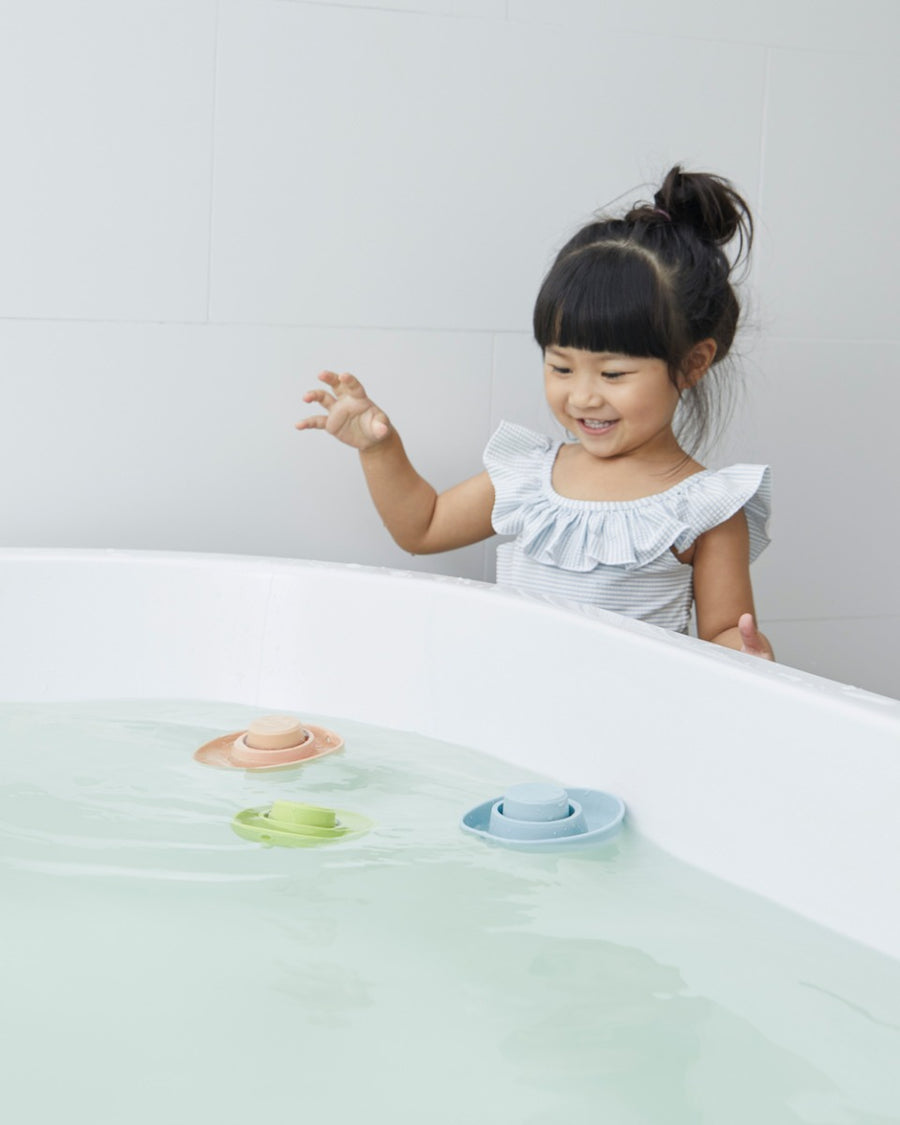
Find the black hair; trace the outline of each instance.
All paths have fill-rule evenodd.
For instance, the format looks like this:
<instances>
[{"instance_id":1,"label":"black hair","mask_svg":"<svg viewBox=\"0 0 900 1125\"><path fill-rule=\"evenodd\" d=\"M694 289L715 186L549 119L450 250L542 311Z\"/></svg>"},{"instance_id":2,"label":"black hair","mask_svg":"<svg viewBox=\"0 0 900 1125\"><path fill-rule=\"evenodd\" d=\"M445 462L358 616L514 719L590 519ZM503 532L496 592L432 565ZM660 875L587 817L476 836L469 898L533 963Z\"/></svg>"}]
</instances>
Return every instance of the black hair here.
<instances>
[{"instance_id":1,"label":"black hair","mask_svg":"<svg viewBox=\"0 0 900 1125\"><path fill-rule=\"evenodd\" d=\"M705 338L716 341L715 368L729 355L739 321L740 307L731 279L737 264L748 256L754 234L751 210L727 179L707 173L686 173L677 165L669 171L651 203L638 203L621 219L601 217L585 225L563 247L544 280L535 304L533 322L535 338L542 350L554 346L662 359L667 363L671 380L677 387L691 348ZM677 422L679 441L693 454L709 438L713 416L726 414L720 390L708 374L693 386L682 389ZM737 253L732 261L722 248L737 238Z\"/></svg>"}]
</instances>

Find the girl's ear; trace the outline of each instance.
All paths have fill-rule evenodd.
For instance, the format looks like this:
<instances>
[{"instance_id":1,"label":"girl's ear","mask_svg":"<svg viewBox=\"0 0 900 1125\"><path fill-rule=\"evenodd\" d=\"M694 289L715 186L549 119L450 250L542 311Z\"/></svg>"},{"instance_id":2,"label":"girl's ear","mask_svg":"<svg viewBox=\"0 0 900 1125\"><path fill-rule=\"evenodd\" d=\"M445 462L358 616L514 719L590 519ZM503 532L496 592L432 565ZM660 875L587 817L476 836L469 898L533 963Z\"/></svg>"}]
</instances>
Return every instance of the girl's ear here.
<instances>
[{"instance_id":1,"label":"girl's ear","mask_svg":"<svg viewBox=\"0 0 900 1125\"><path fill-rule=\"evenodd\" d=\"M714 339L708 338L699 342L692 347L685 358L679 377L679 388L683 390L690 389L696 385L704 375L714 361L717 350L717 345Z\"/></svg>"}]
</instances>

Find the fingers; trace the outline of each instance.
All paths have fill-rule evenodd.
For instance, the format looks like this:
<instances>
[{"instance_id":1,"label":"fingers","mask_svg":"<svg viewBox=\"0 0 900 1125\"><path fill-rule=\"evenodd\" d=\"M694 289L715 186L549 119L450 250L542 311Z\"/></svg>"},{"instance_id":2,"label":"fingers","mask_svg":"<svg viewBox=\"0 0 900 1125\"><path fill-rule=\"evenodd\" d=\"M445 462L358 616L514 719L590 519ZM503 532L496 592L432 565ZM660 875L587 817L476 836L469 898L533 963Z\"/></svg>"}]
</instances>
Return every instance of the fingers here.
<instances>
[{"instance_id":1,"label":"fingers","mask_svg":"<svg viewBox=\"0 0 900 1125\"><path fill-rule=\"evenodd\" d=\"M742 644L741 651L747 654L770 660L774 659L767 645L758 630L752 613L745 613L739 618L738 627Z\"/></svg>"},{"instance_id":2,"label":"fingers","mask_svg":"<svg viewBox=\"0 0 900 1125\"><path fill-rule=\"evenodd\" d=\"M309 390L302 396L304 402L321 406L327 413L300 420L294 427L299 430L324 430L332 434L341 441L361 451L384 440L392 430L389 419L368 397L363 386L357 378L349 373L338 373L326 370L319 373L318 380L326 386Z\"/></svg>"},{"instance_id":3,"label":"fingers","mask_svg":"<svg viewBox=\"0 0 900 1125\"><path fill-rule=\"evenodd\" d=\"M319 374L318 379L332 387L335 395L349 394L355 397L365 397L365 390L359 380L350 373L337 374L330 371L324 371Z\"/></svg>"},{"instance_id":4,"label":"fingers","mask_svg":"<svg viewBox=\"0 0 900 1125\"><path fill-rule=\"evenodd\" d=\"M744 652L751 652L759 649L759 637L754 618L752 614L746 613L739 618L738 627L740 634Z\"/></svg>"},{"instance_id":5,"label":"fingers","mask_svg":"<svg viewBox=\"0 0 900 1125\"><path fill-rule=\"evenodd\" d=\"M303 401L309 403L316 402L327 409L329 409L334 406L337 400L333 395L324 390L315 389L307 392L303 395Z\"/></svg>"},{"instance_id":6,"label":"fingers","mask_svg":"<svg viewBox=\"0 0 900 1125\"><path fill-rule=\"evenodd\" d=\"M326 411L330 411L337 401L328 391L317 389L306 392L302 397L305 403L316 403L322 406ZM299 430L316 429L324 429L328 419L328 414L311 416L295 423L295 428Z\"/></svg>"},{"instance_id":7,"label":"fingers","mask_svg":"<svg viewBox=\"0 0 900 1125\"><path fill-rule=\"evenodd\" d=\"M294 425L297 430L320 429L325 429L327 425L328 419L328 415L315 415L301 420Z\"/></svg>"},{"instance_id":8,"label":"fingers","mask_svg":"<svg viewBox=\"0 0 900 1125\"><path fill-rule=\"evenodd\" d=\"M339 375L330 371L322 371L317 378L332 388L334 393L323 389L313 389L306 392L302 397L303 401L307 403L316 403L330 412L342 395L349 394L355 397L365 397L365 391L361 384L355 377L348 373Z\"/></svg>"},{"instance_id":9,"label":"fingers","mask_svg":"<svg viewBox=\"0 0 900 1125\"><path fill-rule=\"evenodd\" d=\"M310 404L316 403L330 413L341 395L347 393L355 394L362 391L362 385L352 375L346 374L339 375L330 371L322 371L317 378L332 388L334 392L318 388L307 391L302 397L303 401ZM296 429L324 429L327 423L327 417L323 415L305 419L295 425Z\"/></svg>"}]
</instances>

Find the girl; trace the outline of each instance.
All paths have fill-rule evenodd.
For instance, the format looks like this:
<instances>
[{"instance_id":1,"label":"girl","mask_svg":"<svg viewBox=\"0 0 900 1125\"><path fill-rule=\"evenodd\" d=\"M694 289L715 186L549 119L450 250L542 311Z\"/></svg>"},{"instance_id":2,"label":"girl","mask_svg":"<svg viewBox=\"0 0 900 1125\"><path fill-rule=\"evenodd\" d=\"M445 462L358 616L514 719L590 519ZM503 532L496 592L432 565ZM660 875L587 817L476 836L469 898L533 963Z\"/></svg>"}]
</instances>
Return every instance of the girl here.
<instances>
[{"instance_id":1,"label":"girl","mask_svg":"<svg viewBox=\"0 0 900 1125\"><path fill-rule=\"evenodd\" d=\"M755 626L749 564L768 543L769 473L765 466L737 465L713 473L692 457L708 431L716 371L732 345L740 308L730 281L733 265L722 248L737 237L739 260L752 241L752 219L744 199L720 176L685 173L677 166L669 172L651 205L637 205L622 218L591 221L564 246L543 282L534 310L534 336L542 350L548 407L569 436L564 442L503 422L486 447L483 472L439 495L414 469L392 424L352 374L321 373L325 388L307 392L303 401L321 405L327 413L298 422L297 429L324 429L358 451L375 506L399 547L416 554L446 551L483 540L497 533L517 536L498 549L498 583L525 591L583 601L678 631L687 631L693 601L700 638L772 660L771 646Z\"/></svg>"}]
</instances>

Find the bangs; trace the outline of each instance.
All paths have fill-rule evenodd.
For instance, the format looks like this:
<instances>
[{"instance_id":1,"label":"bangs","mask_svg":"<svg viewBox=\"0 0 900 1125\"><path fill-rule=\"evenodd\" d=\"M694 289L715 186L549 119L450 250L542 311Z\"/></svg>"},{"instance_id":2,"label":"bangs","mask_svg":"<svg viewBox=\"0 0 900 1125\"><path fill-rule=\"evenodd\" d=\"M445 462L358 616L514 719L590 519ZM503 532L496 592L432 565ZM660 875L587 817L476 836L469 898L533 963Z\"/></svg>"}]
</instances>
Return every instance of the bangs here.
<instances>
[{"instance_id":1,"label":"bangs","mask_svg":"<svg viewBox=\"0 0 900 1125\"><path fill-rule=\"evenodd\" d=\"M662 359L674 367L679 357L666 290L655 264L640 251L618 242L593 243L570 253L554 264L544 281L535 304L533 322L535 339L542 349L554 346Z\"/></svg>"}]
</instances>

